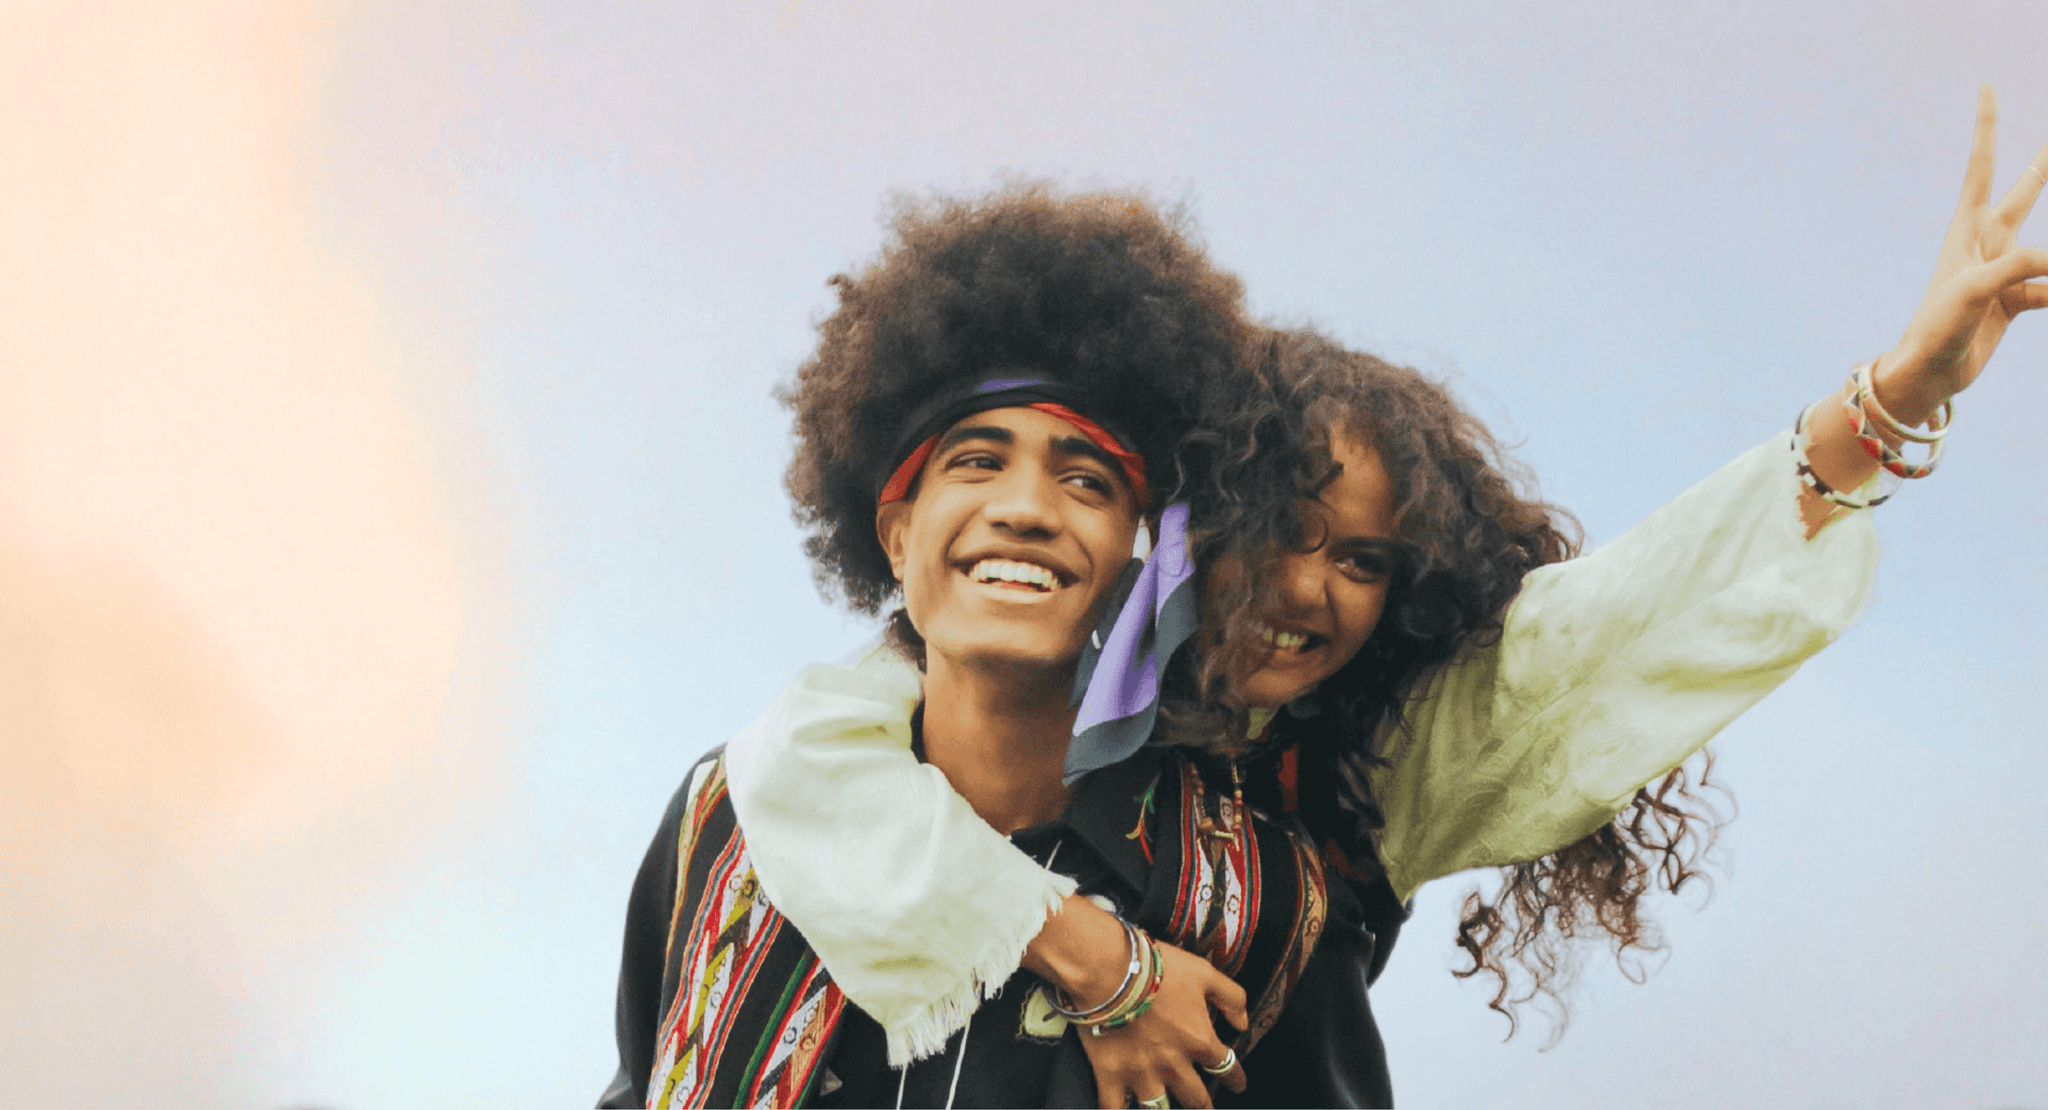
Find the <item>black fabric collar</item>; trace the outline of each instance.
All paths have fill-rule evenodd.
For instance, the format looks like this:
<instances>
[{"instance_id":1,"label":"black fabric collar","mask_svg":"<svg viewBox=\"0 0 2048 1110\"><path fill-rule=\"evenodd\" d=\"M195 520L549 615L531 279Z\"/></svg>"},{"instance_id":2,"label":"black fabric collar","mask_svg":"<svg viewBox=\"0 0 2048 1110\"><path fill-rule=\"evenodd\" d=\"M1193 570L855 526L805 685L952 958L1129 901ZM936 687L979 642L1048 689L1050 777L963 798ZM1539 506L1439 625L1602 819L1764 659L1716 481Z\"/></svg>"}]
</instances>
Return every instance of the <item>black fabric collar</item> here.
<instances>
[{"instance_id":1,"label":"black fabric collar","mask_svg":"<svg viewBox=\"0 0 2048 1110\"><path fill-rule=\"evenodd\" d=\"M1149 746L1121 762L1086 775L1073 786L1067 808L1059 818L1015 831L1022 836L1040 836L1064 826L1075 834L1109 865L1118 877L1141 896L1147 889L1153 868L1138 837L1130 835L1140 821L1146 819L1145 807L1162 770L1161 751ZM912 714L912 752L920 762L926 762L923 735L924 706L921 701Z\"/></svg>"},{"instance_id":2,"label":"black fabric collar","mask_svg":"<svg viewBox=\"0 0 2048 1110\"><path fill-rule=\"evenodd\" d=\"M1147 820L1148 797L1157 798L1155 786L1163 770L1160 748L1146 747L1124 760L1086 775L1074 784L1066 813L1060 819L1107 862L1117 875L1138 892L1147 891L1153 866L1146 858L1140 837L1133 834L1140 822Z\"/></svg>"}]
</instances>

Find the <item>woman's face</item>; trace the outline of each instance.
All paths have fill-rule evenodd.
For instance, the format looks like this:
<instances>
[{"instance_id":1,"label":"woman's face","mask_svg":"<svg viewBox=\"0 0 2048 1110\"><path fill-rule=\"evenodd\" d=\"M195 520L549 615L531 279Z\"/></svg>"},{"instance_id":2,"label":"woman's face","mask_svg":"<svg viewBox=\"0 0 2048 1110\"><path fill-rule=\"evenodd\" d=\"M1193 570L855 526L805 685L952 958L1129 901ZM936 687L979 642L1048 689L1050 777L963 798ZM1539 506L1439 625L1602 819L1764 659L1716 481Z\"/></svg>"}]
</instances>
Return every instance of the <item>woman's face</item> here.
<instances>
[{"instance_id":1,"label":"woman's face","mask_svg":"<svg viewBox=\"0 0 2048 1110\"><path fill-rule=\"evenodd\" d=\"M1383 610L1395 560L1393 488L1376 450L1338 429L1331 432L1330 454L1342 471L1322 489L1317 499L1302 506L1302 524L1309 540L1324 539L1314 550L1285 552L1271 565L1275 600L1258 614L1262 634L1273 648L1263 664L1250 674L1231 680L1232 701L1246 707L1276 708L1309 691L1352 659L1376 627Z\"/></svg>"}]
</instances>

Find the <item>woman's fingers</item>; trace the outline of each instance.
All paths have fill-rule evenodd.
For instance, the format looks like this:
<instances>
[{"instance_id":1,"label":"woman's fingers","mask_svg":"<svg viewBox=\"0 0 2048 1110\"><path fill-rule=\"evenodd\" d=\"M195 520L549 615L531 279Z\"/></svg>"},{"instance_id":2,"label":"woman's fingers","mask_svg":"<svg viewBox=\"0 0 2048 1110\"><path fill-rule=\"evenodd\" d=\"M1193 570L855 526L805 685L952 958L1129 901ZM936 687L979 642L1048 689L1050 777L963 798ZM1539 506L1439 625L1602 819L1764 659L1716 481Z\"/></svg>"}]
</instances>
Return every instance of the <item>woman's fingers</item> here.
<instances>
[{"instance_id":1,"label":"woman's fingers","mask_svg":"<svg viewBox=\"0 0 2048 1110\"><path fill-rule=\"evenodd\" d=\"M2048 284L2036 283L2024 283L2007 287L2001 294L2007 314L2016 316L2021 312L2048 307Z\"/></svg>"},{"instance_id":2,"label":"woman's fingers","mask_svg":"<svg viewBox=\"0 0 2048 1110\"><path fill-rule=\"evenodd\" d=\"M2030 248L2010 251L1998 258L1959 275L1955 280L1959 293L1968 301L1978 304L1987 304L1991 299L2003 296L2007 290L2035 278L2048 277L2048 251Z\"/></svg>"},{"instance_id":3,"label":"woman's fingers","mask_svg":"<svg viewBox=\"0 0 2048 1110\"><path fill-rule=\"evenodd\" d=\"M1998 206L1996 216L2008 231L2016 231L2023 223L2045 184L2048 184L2048 171L2041 168L2048 163L2048 144L2042 149L2020 175Z\"/></svg>"},{"instance_id":4,"label":"woman's fingers","mask_svg":"<svg viewBox=\"0 0 2048 1110\"><path fill-rule=\"evenodd\" d=\"M1997 112L1995 95L1990 85L1980 86L1976 125L1959 208L1970 209L1981 207L1988 202L1995 166L1995 155Z\"/></svg>"},{"instance_id":5,"label":"woman's fingers","mask_svg":"<svg viewBox=\"0 0 2048 1110\"><path fill-rule=\"evenodd\" d=\"M1094 1071L1098 1089L1098 1099L1100 1110L1124 1110L1132 1102L1121 1076L1104 1074L1099 1068Z\"/></svg>"},{"instance_id":6,"label":"woman's fingers","mask_svg":"<svg viewBox=\"0 0 2048 1110\"><path fill-rule=\"evenodd\" d=\"M1241 1032L1248 1028L1247 995L1241 986L1219 972L1207 991L1208 1002L1216 1008L1234 1028Z\"/></svg>"},{"instance_id":7,"label":"woman's fingers","mask_svg":"<svg viewBox=\"0 0 2048 1110\"><path fill-rule=\"evenodd\" d=\"M1177 949L1171 949L1174 957L1185 957L1175 960L1176 965L1184 964L1188 972L1200 977L1201 989L1207 1003L1221 1013L1240 1033L1248 1027L1247 995L1243 987L1202 958ZM1171 947L1162 944L1162 951Z\"/></svg>"},{"instance_id":8,"label":"woman's fingers","mask_svg":"<svg viewBox=\"0 0 2048 1110\"><path fill-rule=\"evenodd\" d=\"M1167 1069L1163 1074L1135 1077L1127 1075L1116 1078L1098 1078L1098 1099L1105 1110L1135 1105L1158 1104L1159 1095L1169 1095L1174 1105L1195 1110L1214 1110L1206 1085L1190 1063L1184 1062L1177 1067ZM1232 1090L1243 1091L1242 1083Z\"/></svg>"},{"instance_id":9,"label":"woman's fingers","mask_svg":"<svg viewBox=\"0 0 2048 1110\"><path fill-rule=\"evenodd\" d=\"M1122 1028L1096 1036L1092 1030L1079 1034L1096 1077L1098 1101L1105 1107L1135 1105L1166 1092L1180 1107L1211 1107L1207 1074L1201 1069L1235 1056L1217 1036L1211 1007L1242 1031L1248 1024L1245 990L1201 957L1161 941L1158 947L1164 966L1163 980L1149 1011ZM1214 1077L1234 1091L1245 1091L1248 1078L1242 1065L1234 1065L1227 1074Z\"/></svg>"},{"instance_id":10,"label":"woman's fingers","mask_svg":"<svg viewBox=\"0 0 2048 1110\"><path fill-rule=\"evenodd\" d=\"M1206 1110L1212 1110L1213 1104L1205 1084L1195 1071L1192 1063L1185 1063L1169 1076L1167 1087L1176 1103L1181 1106Z\"/></svg>"},{"instance_id":11,"label":"woman's fingers","mask_svg":"<svg viewBox=\"0 0 2048 1110\"><path fill-rule=\"evenodd\" d=\"M1225 1049L1202 1065L1205 1074L1213 1076L1234 1092L1241 1093L1247 1088L1248 1077L1241 1061L1233 1050ZM1231 1066L1219 1075L1214 1068L1227 1060Z\"/></svg>"}]
</instances>

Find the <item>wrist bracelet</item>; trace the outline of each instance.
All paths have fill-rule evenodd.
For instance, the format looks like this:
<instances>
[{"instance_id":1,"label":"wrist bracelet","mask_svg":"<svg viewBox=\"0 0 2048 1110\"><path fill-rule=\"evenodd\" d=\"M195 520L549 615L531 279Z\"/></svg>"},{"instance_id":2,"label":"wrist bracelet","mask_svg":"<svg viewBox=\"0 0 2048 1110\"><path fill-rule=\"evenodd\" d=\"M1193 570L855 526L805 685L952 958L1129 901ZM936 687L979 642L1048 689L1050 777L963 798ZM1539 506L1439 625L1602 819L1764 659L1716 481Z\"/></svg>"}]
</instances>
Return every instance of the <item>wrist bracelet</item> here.
<instances>
[{"instance_id":1,"label":"wrist bracelet","mask_svg":"<svg viewBox=\"0 0 2048 1110\"><path fill-rule=\"evenodd\" d=\"M1953 411L1953 398L1944 400L1934 416L1927 421L1927 431L1920 432L1902 425L1883 408L1876 398L1873 379L1875 360L1857 367L1852 374L1851 383L1861 394L1858 400L1873 421L1886 431L1903 440L1927 444L1936 444L1945 437Z\"/></svg>"},{"instance_id":2,"label":"wrist bracelet","mask_svg":"<svg viewBox=\"0 0 2048 1110\"><path fill-rule=\"evenodd\" d=\"M1872 364L1865 363L1852 374L1843 406L1859 445L1886 471L1902 479L1918 479L1930 475L1939 463L1953 410L1952 399L1944 402L1933 418L1928 421L1929 432L1923 433L1904 428L1884 410L1876 398L1872 381ZM1929 445L1929 457L1917 464L1908 462L1900 452L1871 430L1872 424L1900 439Z\"/></svg>"},{"instance_id":3,"label":"wrist bracelet","mask_svg":"<svg viewBox=\"0 0 2048 1110\"><path fill-rule=\"evenodd\" d=\"M1074 1008L1063 989L1055 987L1050 1000L1053 1010L1070 1021L1085 1024L1093 1023L1112 1011L1139 978L1144 968L1145 946L1140 939L1142 931L1119 917L1117 922L1124 929L1129 950L1129 963L1123 980L1103 1003L1085 1010Z\"/></svg>"},{"instance_id":4,"label":"wrist bracelet","mask_svg":"<svg viewBox=\"0 0 2048 1110\"><path fill-rule=\"evenodd\" d=\"M1153 999L1163 982L1164 966L1157 944L1145 931L1119 918L1119 922L1125 929L1132 957L1123 982L1104 1003L1086 1010L1075 1009L1063 990L1054 987L1050 1001L1053 1009L1072 1024L1083 1026L1093 1035L1100 1036L1106 1030L1120 1028L1131 1023L1149 1011Z\"/></svg>"},{"instance_id":5,"label":"wrist bracelet","mask_svg":"<svg viewBox=\"0 0 2048 1110\"><path fill-rule=\"evenodd\" d=\"M1813 468L1808 457L1808 419L1812 410L1810 405L1801 409L1796 420L1791 444L1797 475L1805 486L1829 502L1849 509L1862 509L1873 508L1887 501L1896 491L1896 487L1867 499L1835 490L1824 481Z\"/></svg>"},{"instance_id":6,"label":"wrist bracelet","mask_svg":"<svg viewBox=\"0 0 2048 1110\"><path fill-rule=\"evenodd\" d=\"M1090 1031L1092 1035L1101 1036L1105 1030L1120 1028L1131 1023L1149 1010L1153 999L1163 982L1164 966L1156 941L1147 934L1144 939L1149 952L1151 967L1144 989L1138 994L1126 1012L1111 1015L1092 1025Z\"/></svg>"}]
</instances>

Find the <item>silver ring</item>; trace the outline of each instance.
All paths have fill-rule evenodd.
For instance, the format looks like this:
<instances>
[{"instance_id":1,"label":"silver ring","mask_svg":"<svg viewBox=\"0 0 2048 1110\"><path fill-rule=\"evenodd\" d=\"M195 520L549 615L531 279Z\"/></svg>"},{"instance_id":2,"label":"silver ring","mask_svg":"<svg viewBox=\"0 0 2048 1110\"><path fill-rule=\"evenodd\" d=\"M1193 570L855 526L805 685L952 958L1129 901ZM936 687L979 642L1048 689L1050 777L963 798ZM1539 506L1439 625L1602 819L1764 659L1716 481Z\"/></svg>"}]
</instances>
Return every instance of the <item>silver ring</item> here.
<instances>
[{"instance_id":1,"label":"silver ring","mask_svg":"<svg viewBox=\"0 0 2048 1110\"><path fill-rule=\"evenodd\" d=\"M2022 172L2031 172L2043 180L2044 184L2048 184L2048 174L2044 174L2040 169L2031 164Z\"/></svg>"},{"instance_id":2,"label":"silver ring","mask_svg":"<svg viewBox=\"0 0 2048 1110\"><path fill-rule=\"evenodd\" d=\"M1238 1060L1235 1053L1234 1048L1226 1048L1226 1056L1215 1065L1197 1064L1201 1071L1210 1076L1219 1077L1226 1075L1238 1067Z\"/></svg>"},{"instance_id":3,"label":"silver ring","mask_svg":"<svg viewBox=\"0 0 2048 1110\"><path fill-rule=\"evenodd\" d=\"M1136 1105L1146 1110L1170 1110L1171 1104L1169 1092L1163 1090L1160 1094L1153 1098L1139 1101Z\"/></svg>"}]
</instances>

